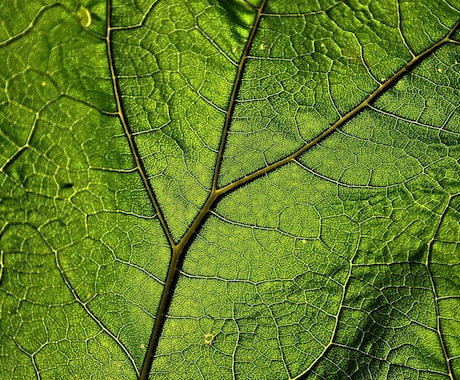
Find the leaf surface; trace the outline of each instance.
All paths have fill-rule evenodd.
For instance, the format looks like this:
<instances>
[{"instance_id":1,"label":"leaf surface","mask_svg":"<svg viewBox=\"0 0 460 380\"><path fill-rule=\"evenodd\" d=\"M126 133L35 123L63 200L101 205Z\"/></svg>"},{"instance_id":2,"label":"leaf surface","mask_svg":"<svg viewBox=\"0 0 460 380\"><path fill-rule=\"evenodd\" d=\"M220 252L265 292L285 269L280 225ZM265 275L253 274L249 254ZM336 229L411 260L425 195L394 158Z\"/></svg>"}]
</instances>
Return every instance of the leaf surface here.
<instances>
[{"instance_id":1,"label":"leaf surface","mask_svg":"<svg viewBox=\"0 0 460 380\"><path fill-rule=\"evenodd\" d=\"M460 376L460 216L459 5L454 1L284 1L278 0L186 1L133 1L64 0L58 3L40 1L0 3L0 165L1 169L0 282L0 371L4 378L147 379L454 379Z\"/></svg>"}]
</instances>

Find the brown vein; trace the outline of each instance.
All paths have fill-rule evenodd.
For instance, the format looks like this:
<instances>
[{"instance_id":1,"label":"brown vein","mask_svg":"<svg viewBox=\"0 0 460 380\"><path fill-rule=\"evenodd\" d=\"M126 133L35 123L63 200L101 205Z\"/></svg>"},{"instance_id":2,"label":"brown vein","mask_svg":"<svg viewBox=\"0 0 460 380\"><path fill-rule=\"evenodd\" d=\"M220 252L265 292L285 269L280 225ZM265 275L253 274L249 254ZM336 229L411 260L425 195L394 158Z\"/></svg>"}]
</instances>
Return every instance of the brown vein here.
<instances>
[{"instance_id":1,"label":"brown vein","mask_svg":"<svg viewBox=\"0 0 460 380\"><path fill-rule=\"evenodd\" d=\"M177 244L175 244L148 179L123 111L114 65L110 34L111 30L110 23L110 0L108 0L107 9L107 34L106 38L110 69L112 78L117 108L117 114L121 121L140 175L166 235L172 250L172 255L164 287L140 376L141 380L148 379L155 351L158 345L166 314L174 292L180 265L187 247L211 210L214 204L218 198L233 191L241 186L278 168L294 160L309 149L322 141L368 106L425 58L446 43L454 42L451 38L454 32L459 28L460 20L444 38L421 53L413 57L409 62L358 105L338 120L326 130L311 141L287 157L258 170L224 187L218 188L218 178L222 163L226 143L238 92L240 87L245 65L261 19L263 15L263 10L267 0L263 0L257 11L256 17L238 67L234 84L230 97L223 130L216 161L211 190L205 203L184 235Z\"/></svg>"},{"instance_id":2,"label":"brown vein","mask_svg":"<svg viewBox=\"0 0 460 380\"><path fill-rule=\"evenodd\" d=\"M267 0L263 0L257 12L256 18L251 31L247 42L237 71L236 78L231 94L228 108L226 114L225 122L218 153L214 173L212 187L212 191L216 191L217 187L218 177L221 166L229 129L231 122L233 113L235 106L235 102L240 86L245 65L257 30L261 19L262 12L265 6Z\"/></svg>"},{"instance_id":3,"label":"brown vein","mask_svg":"<svg viewBox=\"0 0 460 380\"><path fill-rule=\"evenodd\" d=\"M451 38L454 33L460 26L460 19L445 37L418 55L414 56L407 64L380 86L362 102L338 120L326 130L314 139L290 155L283 159L273 163L256 171L251 174L244 177L217 190L216 193L220 196L229 192L249 182L288 163L292 161L312 147L316 145L322 141L338 128L342 126L370 104L391 87L406 74L411 71L414 67L424 59L446 43L452 42Z\"/></svg>"},{"instance_id":4,"label":"brown vein","mask_svg":"<svg viewBox=\"0 0 460 380\"><path fill-rule=\"evenodd\" d=\"M455 196L452 196L449 200L445 208L441 214L440 218L433 235L428 245L428 252L425 264L428 272L433 295L434 295L434 306L436 318L436 331L445 361L448 376L450 380L454 380L454 374L451 362L445 340L442 332L440 311L439 310L439 298L438 294L436 290L436 284L434 276L430 267L430 263L431 257L433 253L433 247L437 236L439 232L451 205L451 203Z\"/></svg>"},{"instance_id":5,"label":"brown vein","mask_svg":"<svg viewBox=\"0 0 460 380\"><path fill-rule=\"evenodd\" d=\"M128 123L124 113L117 76L114 63L112 42L111 37L112 28L111 27L111 0L107 0L107 30L105 39L107 47L107 52L109 61L110 73L112 80L112 85L117 109L116 114L119 118L127 138L132 155L134 159L137 171L138 171L149 198L171 247L174 248L175 243L163 214L156 198L152 187L148 179L147 173L144 167L138 150Z\"/></svg>"},{"instance_id":6,"label":"brown vein","mask_svg":"<svg viewBox=\"0 0 460 380\"><path fill-rule=\"evenodd\" d=\"M234 84L229 101L229 105L226 114L225 122L216 162L213 179L212 188L208 197L204 205L186 232L177 245L172 245L173 252L166 279L165 284L149 344L141 373L140 379L144 380L148 379L154 353L158 344L166 313L173 295L173 289L177 281L178 265L184 254L185 248L204 220L220 193L217 189L217 182L222 160L236 99L240 85L246 61L261 19L263 10L267 0L263 0L257 11L256 17L239 64Z\"/></svg>"}]
</instances>

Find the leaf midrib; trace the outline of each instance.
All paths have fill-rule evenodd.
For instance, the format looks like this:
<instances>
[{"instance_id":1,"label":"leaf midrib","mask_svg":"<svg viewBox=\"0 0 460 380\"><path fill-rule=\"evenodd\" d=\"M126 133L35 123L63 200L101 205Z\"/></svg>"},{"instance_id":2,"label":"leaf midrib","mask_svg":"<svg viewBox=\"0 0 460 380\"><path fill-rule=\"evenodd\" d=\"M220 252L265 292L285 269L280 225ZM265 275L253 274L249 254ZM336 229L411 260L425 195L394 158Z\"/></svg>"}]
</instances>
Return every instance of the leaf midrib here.
<instances>
[{"instance_id":1,"label":"leaf midrib","mask_svg":"<svg viewBox=\"0 0 460 380\"><path fill-rule=\"evenodd\" d=\"M227 110L212 181L212 187L204 204L187 230L179 241L175 242L151 184L148 179L148 175L130 129L123 107L117 73L115 68L111 34L113 29L111 25L111 0L107 0L107 17L106 41L109 67L117 110L116 114L119 118L126 136L137 170L171 248L171 258L163 291L140 375L137 368L134 368L140 380L148 379L155 351L158 345L167 311L173 297L178 277L178 273L187 250L196 234L219 199L254 180L291 162L311 148L319 143L358 114L385 92L396 84L399 79L409 72L424 59L446 43L459 43L451 38L460 25L460 20L454 25L446 36L419 54L414 56L410 61L391 77L380 85L375 91L354 108L340 118L331 126L315 138L288 156L262 168L223 187L218 188L218 180L229 130L246 62L261 20L263 16L263 10L268 0L263 0L259 8L254 8L257 12L252 28L239 63ZM313 368L313 364L309 369Z\"/></svg>"}]
</instances>

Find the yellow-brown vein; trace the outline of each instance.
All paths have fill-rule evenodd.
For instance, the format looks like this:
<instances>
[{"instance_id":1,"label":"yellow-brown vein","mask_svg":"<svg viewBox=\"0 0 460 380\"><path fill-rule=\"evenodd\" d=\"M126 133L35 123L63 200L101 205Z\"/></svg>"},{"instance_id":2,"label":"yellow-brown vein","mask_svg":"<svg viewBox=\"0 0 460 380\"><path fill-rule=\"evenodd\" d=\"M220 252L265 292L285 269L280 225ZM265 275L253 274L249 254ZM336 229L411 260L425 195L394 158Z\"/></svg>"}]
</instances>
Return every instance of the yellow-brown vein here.
<instances>
[{"instance_id":1,"label":"yellow-brown vein","mask_svg":"<svg viewBox=\"0 0 460 380\"><path fill-rule=\"evenodd\" d=\"M183 255L185 248L207 215L216 199L220 195L217 190L217 182L222 160L236 99L244 70L245 64L261 19L263 10L267 0L263 0L257 12L254 22L239 64L233 88L231 93L228 107L226 112L226 116L216 162L212 184L212 188L205 203L192 223L178 243L173 248L172 256L167 275L155 322L153 328L141 373L140 379L145 380L148 378L155 350L157 346L163 325L166 312L172 297L174 280L178 271L178 264Z\"/></svg>"},{"instance_id":2,"label":"yellow-brown vein","mask_svg":"<svg viewBox=\"0 0 460 380\"><path fill-rule=\"evenodd\" d=\"M112 30L111 25L111 0L107 0L107 29L105 38L107 47L107 51L109 62L110 73L112 80L112 85L117 109L116 113L119 118L130 147L131 152L134 159L137 170L138 171L151 203L159 220L166 237L171 247L175 248L175 243L171 233L155 195L152 187L148 179L147 173L144 167L138 150L128 123L124 113L114 62L111 34Z\"/></svg>"}]
</instances>

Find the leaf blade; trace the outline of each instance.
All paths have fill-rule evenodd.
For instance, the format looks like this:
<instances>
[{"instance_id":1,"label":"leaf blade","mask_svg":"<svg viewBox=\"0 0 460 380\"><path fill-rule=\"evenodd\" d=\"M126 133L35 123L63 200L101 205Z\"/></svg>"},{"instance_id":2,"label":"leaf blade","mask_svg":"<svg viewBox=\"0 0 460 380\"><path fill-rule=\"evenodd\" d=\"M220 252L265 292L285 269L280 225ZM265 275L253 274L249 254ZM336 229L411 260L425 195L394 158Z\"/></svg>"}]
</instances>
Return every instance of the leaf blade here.
<instances>
[{"instance_id":1,"label":"leaf blade","mask_svg":"<svg viewBox=\"0 0 460 380\"><path fill-rule=\"evenodd\" d=\"M448 268L456 268L458 171L458 43L455 32L459 11L447 1L434 8L429 2L386 4L324 3L322 8L304 8L311 4L268 2L263 11L260 3L239 1L218 5L199 2L189 4L156 2L125 3L108 10L114 25L106 22L98 2L44 6L34 3L21 21L3 28L1 83L2 156L1 305L9 323L2 323L2 367L10 376L48 378L59 376L135 378L150 365L151 354L145 355L151 330L159 338L152 369L153 377L176 378L291 378L394 377L453 378L458 370L456 333L459 286ZM425 39L407 16L413 12L426 27Z\"/></svg>"}]
</instances>

